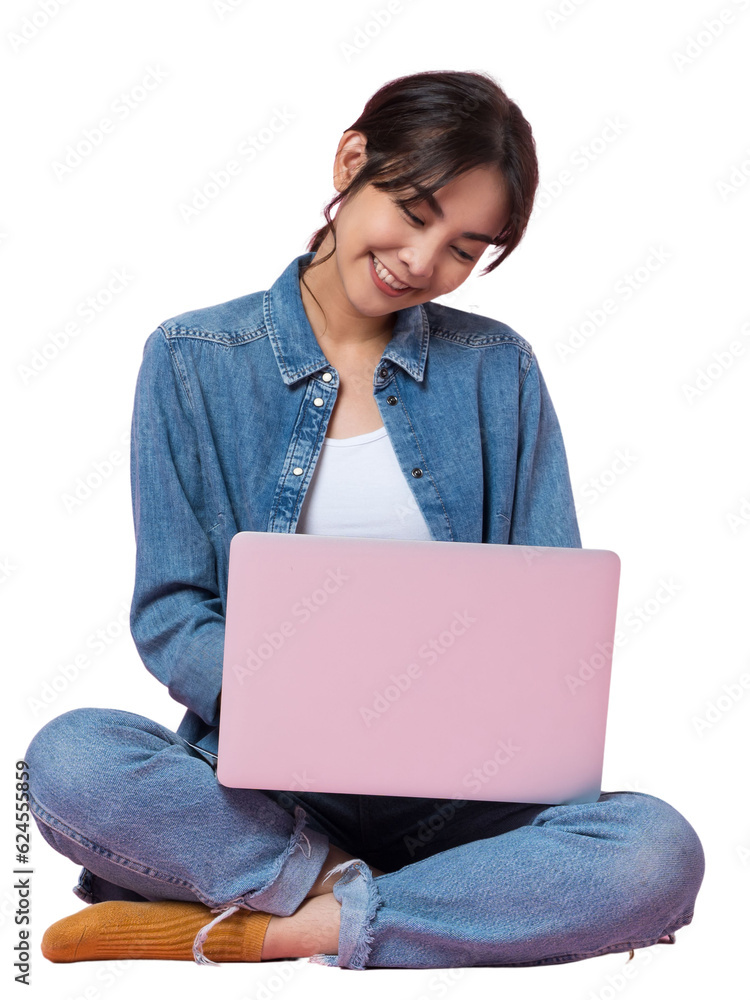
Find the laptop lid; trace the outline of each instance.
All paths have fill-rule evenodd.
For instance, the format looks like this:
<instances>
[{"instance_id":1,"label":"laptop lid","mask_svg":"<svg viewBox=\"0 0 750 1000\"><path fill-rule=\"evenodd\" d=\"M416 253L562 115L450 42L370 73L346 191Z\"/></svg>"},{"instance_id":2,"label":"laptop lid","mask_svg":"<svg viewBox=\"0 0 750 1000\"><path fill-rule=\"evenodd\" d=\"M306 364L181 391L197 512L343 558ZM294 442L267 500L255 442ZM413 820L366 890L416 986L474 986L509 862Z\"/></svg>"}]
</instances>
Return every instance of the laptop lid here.
<instances>
[{"instance_id":1,"label":"laptop lid","mask_svg":"<svg viewBox=\"0 0 750 1000\"><path fill-rule=\"evenodd\" d=\"M620 566L619 556L607 550L241 531L231 540L217 771L218 781L229 787L557 804L596 801L600 794Z\"/></svg>"}]
</instances>

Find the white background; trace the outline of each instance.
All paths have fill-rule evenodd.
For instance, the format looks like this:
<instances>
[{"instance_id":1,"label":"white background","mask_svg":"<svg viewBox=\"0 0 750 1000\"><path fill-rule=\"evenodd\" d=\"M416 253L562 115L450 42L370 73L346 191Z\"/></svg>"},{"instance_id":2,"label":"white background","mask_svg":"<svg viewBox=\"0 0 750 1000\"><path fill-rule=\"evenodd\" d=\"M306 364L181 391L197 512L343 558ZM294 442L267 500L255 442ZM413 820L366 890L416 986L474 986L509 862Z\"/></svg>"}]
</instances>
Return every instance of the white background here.
<instances>
[{"instance_id":1,"label":"white background","mask_svg":"<svg viewBox=\"0 0 750 1000\"><path fill-rule=\"evenodd\" d=\"M134 549L128 465L129 429L136 376L148 333L170 316L268 287L322 222L321 209L333 194L330 168L338 140L376 88L396 76L425 69L487 70L520 106L535 133L542 177L537 210L522 244L493 275L470 278L449 303L503 320L533 344L563 428L584 547L613 549L622 559L618 628L625 639L615 653L603 788L643 790L669 801L692 823L704 844L707 871L692 924L678 932L676 945L640 950L626 969L627 952L559 966L516 969L398 970L356 975L301 962L198 968L189 963L50 964L38 950L44 928L81 905L70 891L79 871L33 832L33 993L46 998L158 996L168 989L188 999L221 990L224 997L348 995L380 996L384 985L398 997L501 995L584 997L704 995L745 980L750 843L746 790L750 670L746 630L750 495L747 449L750 304L747 297L750 166L749 78L750 4L702 0L547 2L401 0L384 26L373 18L388 2L259 3L200 0L70 0L46 17L39 2L5 3L2 12L3 168L0 265L5 290L2 383L4 467L1 605L11 736L5 745L1 979L13 984L13 764L45 721L78 705L122 707L176 727L184 711L143 667L126 626L133 581ZM188 223L179 211L233 157L242 171ZM57 177L53 166L106 116L116 125L78 165ZM243 139L259 133L280 109L291 119L250 162L237 154ZM64 668L87 650L88 666L66 681ZM93 482L89 497L68 508L80 479ZM609 297L617 307L599 326L591 317ZM116 295L104 291L116 271L129 277ZM102 629L107 648L93 655L86 642ZM89 322L79 310L90 295L100 307ZM560 348L584 327L579 346L564 358ZM124 118L116 110L127 93L136 104ZM59 335L72 320L79 332L66 343ZM629 274L637 285L629 297L621 292Z\"/></svg>"}]
</instances>

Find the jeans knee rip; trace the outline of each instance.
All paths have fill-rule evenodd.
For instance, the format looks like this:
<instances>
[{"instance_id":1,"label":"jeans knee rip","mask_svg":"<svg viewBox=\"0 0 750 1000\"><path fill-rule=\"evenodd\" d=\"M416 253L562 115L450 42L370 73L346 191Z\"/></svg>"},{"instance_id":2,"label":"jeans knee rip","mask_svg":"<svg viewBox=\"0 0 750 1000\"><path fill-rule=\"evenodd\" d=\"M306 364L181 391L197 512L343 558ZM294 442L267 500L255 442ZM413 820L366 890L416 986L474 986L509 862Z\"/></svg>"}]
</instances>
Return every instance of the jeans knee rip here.
<instances>
[{"instance_id":1,"label":"jeans knee rip","mask_svg":"<svg viewBox=\"0 0 750 1000\"><path fill-rule=\"evenodd\" d=\"M306 818L306 811L298 805L295 808L295 824L287 847L270 882L259 891L264 890L277 879L287 859L298 846L306 858L310 858L312 849L309 839L303 829ZM215 925L240 909L239 903L223 907L216 907L211 909L212 913L218 914L215 918L201 928L195 936L193 944L193 956L196 963L203 965L217 965L221 964L208 959L204 954L203 948L209 932ZM306 851L303 843L308 847Z\"/></svg>"},{"instance_id":2,"label":"jeans knee rip","mask_svg":"<svg viewBox=\"0 0 750 1000\"><path fill-rule=\"evenodd\" d=\"M369 867L362 859L353 859L336 866L327 873L324 879L337 872L345 872L333 887L333 895L342 905L341 919L343 932L339 938L339 956L312 955L308 961L316 964L333 965L353 969L366 969L374 938L373 923L377 910L384 904Z\"/></svg>"}]
</instances>

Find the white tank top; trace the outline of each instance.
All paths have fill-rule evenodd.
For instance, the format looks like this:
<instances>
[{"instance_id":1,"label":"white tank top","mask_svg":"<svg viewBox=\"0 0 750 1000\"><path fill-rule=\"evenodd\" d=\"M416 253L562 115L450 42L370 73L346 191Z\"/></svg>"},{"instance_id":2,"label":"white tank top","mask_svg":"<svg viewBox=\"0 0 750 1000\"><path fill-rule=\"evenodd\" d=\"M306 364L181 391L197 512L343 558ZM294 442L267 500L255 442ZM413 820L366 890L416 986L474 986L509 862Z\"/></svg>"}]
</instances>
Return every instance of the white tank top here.
<instances>
[{"instance_id":1,"label":"white tank top","mask_svg":"<svg viewBox=\"0 0 750 1000\"><path fill-rule=\"evenodd\" d=\"M372 432L342 439L325 438L322 449L302 506L296 529L297 533L430 540L431 534L400 467L384 425Z\"/></svg>"}]
</instances>

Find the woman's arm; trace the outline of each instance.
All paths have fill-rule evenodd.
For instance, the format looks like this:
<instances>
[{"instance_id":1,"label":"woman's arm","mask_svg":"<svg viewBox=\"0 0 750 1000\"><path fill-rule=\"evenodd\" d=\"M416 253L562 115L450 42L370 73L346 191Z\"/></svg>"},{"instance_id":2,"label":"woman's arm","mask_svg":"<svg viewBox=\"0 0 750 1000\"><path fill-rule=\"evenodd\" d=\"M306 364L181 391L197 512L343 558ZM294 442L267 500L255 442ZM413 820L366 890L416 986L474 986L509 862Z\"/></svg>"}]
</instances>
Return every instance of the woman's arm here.
<instances>
[{"instance_id":1,"label":"woman's arm","mask_svg":"<svg viewBox=\"0 0 750 1000\"><path fill-rule=\"evenodd\" d=\"M515 489L509 539L510 544L571 547L582 547L573 497L565 448L558 420L535 355L532 354L522 378L519 401L519 437Z\"/></svg>"},{"instance_id":2,"label":"woman's arm","mask_svg":"<svg viewBox=\"0 0 750 1000\"><path fill-rule=\"evenodd\" d=\"M136 543L135 583L130 615L131 632L141 658L149 671L167 686L171 696L211 725L218 725L218 704L222 675L225 623L217 579L215 554L206 532L206 492L190 402L170 345L160 327L147 339L137 380L131 430L131 487Z\"/></svg>"}]
</instances>

